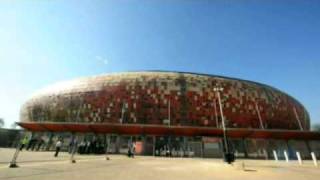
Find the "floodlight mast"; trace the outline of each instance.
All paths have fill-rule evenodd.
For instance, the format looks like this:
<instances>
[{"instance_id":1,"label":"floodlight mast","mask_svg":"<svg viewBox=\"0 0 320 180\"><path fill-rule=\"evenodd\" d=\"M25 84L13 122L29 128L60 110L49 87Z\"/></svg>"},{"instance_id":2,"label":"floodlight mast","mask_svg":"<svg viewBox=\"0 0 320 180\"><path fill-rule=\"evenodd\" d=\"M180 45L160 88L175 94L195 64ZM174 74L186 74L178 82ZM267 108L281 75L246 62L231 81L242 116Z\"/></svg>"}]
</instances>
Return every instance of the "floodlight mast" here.
<instances>
[{"instance_id":1,"label":"floodlight mast","mask_svg":"<svg viewBox=\"0 0 320 180\"><path fill-rule=\"evenodd\" d=\"M223 88L219 87L214 88L214 91L217 92L219 106L222 123L223 133L223 138L225 146L225 149L227 153L228 151L228 147L226 137L226 133L225 122L223 113L221 100L220 91L223 91Z\"/></svg>"},{"instance_id":2,"label":"floodlight mast","mask_svg":"<svg viewBox=\"0 0 320 180\"><path fill-rule=\"evenodd\" d=\"M217 93L218 99L219 104L222 123L223 134L224 148L225 149L224 154L225 159L229 164L234 161L234 156L229 152L228 142L227 137L226 130L225 121L223 113L221 98L220 91L221 93L224 89L221 87L215 87L213 90ZM231 156L231 154L232 155L232 159Z\"/></svg>"}]
</instances>

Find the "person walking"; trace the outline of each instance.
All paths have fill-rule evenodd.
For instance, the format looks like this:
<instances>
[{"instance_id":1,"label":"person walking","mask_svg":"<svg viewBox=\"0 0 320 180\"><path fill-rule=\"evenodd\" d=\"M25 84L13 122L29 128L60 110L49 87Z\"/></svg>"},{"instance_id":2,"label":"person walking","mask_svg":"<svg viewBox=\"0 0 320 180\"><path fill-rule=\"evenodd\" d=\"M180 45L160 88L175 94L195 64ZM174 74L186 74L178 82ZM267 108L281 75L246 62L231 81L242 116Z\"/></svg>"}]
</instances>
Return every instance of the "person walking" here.
<instances>
[{"instance_id":1,"label":"person walking","mask_svg":"<svg viewBox=\"0 0 320 180\"><path fill-rule=\"evenodd\" d=\"M134 158L136 145L135 146L135 142L131 142L129 146L128 155L130 157Z\"/></svg>"},{"instance_id":2,"label":"person walking","mask_svg":"<svg viewBox=\"0 0 320 180\"><path fill-rule=\"evenodd\" d=\"M85 152L86 154L90 154L91 152L91 143L89 139L86 143L86 148Z\"/></svg>"},{"instance_id":3,"label":"person walking","mask_svg":"<svg viewBox=\"0 0 320 180\"><path fill-rule=\"evenodd\" d=\"M42 137L39 137L38 142L38 146L36 150L39 151L44 143L44 141Z\"/></svg>"},{"instance_id":4,"label":"person walking","mask_svg":"<svg viewBox=\"0 0 320 180\"><path fill-rule=\"evenodd\" d=\"M68 152L70 154L71 154L73 149L74 144L74 140L72 137L69 143Z\"/></svg>"},{"instance_id":5,"label":"person walking","mask_svg":"<svg viewBox=\"0 0 320 180\"><path fill-rule=\"evenodd\" d=\"M24 147L25 147L28 142L28 139L26 135L20 142L21 143L20 147L20 151L22 151Z\"/></svg>"},{"instance_id":6,"label":"person walking","mask_svg":"<svg viewBox=\"0 0 320 180\"><path fill-rule=\"evenodd\" d=\"M61 140L59 139L56 144L56 146L55 144L56 149L54 157L57 157L61 148L62 144Z\"/></svg>"},{"instance_id":7,"label":"person walking","mask_svg":"<svg viewBox=\"0 0 320 180\"><path fill-rule=\"evenodd\" d=\"M133 159L134 158L136 149L136 142L133 143L132 154Z\"/></svg>"},{"instance_id":8,"label":"person walking","mask_svg":"<svg viewBox=\"0 0 320 180\"><path fill-rule=\"evenodd\" d=\"M85 147L86 144L84 140L82 140L79 145L79 150L78 148L79 154L84 154L85 153L85 149L86 145Z\"/></svg>"}]
</instances>

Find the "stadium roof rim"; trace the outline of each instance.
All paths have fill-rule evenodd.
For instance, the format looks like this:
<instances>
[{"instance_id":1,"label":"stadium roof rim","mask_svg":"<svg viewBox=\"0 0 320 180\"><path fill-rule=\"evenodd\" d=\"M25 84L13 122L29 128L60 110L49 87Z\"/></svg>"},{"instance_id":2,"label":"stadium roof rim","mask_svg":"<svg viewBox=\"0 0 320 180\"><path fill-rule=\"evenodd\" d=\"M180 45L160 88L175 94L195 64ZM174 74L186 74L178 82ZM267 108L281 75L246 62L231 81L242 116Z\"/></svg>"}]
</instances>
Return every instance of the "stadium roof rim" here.
<instances>
[{"instance_id":1,"label":"stadium roof rim","mask_svg":"<svg viewBox=\"0 0 320 180\"><path fill-rule=\"evenodd\" d=\"M272 86L266 84L253 81L249 80L231 77L219 75L203 73L190 72L186 71L167 70L127 70L129 71L115 72L105 73L94 75L85 76L77 78L69 79L72 80L84 78L87 78L100 76L113 75L129 73L144 73L142 72L149 73L157 73L155 72L162 73L171 73L184 74L197 75L215 78L215 77L218 78L226 79L230 80L241 81L253 84L267 88L269 88L279 92L286 95L296 101L302 106L304 107L302 103L292 96L285 92L279 89Z\"/></svg>"},{"instance_id":2,"label":"stadium roof rim","mask_svg":"<svg viewBox=\"0 0 320 180\"><path fill-rule=\"evenodd\" d=\"M242 81L254 84L261 86L265 86L270 88L275 89L282 92L282 91L277 88L274 87L263 83L260 83L255 81L238 78L237 78L226 76L212 74L202 73L190 72L186 71L164 70L130 70L126 71L116 72L105 73L94 75L90 77L98 76L113 75L129 73L145 73L143 72L150 73L157 73L155 72L164 73L171 73L184 74L197 75L211 77L221 78L225 79L232 80ZM91 76L85 76L81 78L86 78Z\"/></svg>"},{"instance_id":3,"label":"stadium roof rim","mask_svg":"<svg viewBox=\"0 0 320 180\"><path fill-rule=\"evenodd\" d=\"M238 78L231 77L227 76L218 75L205 73L200 73L184 71L179 71L161 70L136 70L138 71L133 70L133 71L120 72L118 73L134 72L138 73L141 72L152 72L173 73L184 74L197 75L210 77L214 77L226 79L232 80L243 81L250 83L251 83L259 85L266 86L271 88L276 89L280 91L280 90L269 85L262 83L261 83L254 81Z\"/></svg>"},{"instance_id":4,"label":"stadium roof rim","mask_svg":"<svg viewBox=\"0 0 320 180\"><path fill-rule=\"evenodd\" d=\"M269 88L280 92L288 96L298 102L303 106L302 103L292 96L285 92L273 86L258 82L255 81L238 78L237 78L226 76L212 74L202 73L191 72L185 71L167 70L128 70L130 71L116 72L106 73L98 75L95 76L97 76L112 75L128 73L139 73L148 72L153 73L151 72L168 73L187 74L193 75L197 75L211 77L221 78L230 80L241 81L254 84L260 86Z\"/></svg>"}]
</instances>

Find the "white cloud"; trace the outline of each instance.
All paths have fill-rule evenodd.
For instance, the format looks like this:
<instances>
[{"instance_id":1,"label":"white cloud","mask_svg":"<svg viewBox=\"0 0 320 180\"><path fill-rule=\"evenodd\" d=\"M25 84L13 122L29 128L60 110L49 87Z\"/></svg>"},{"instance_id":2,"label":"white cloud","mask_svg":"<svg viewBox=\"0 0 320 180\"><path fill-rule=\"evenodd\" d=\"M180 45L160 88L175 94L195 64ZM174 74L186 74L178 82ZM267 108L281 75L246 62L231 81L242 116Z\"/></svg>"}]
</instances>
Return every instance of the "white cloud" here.
<instances>
[{"instance_id":1,"label":"white cloud","mask_svg":"<svg viewBox=\"0 0 320 180\"><path fill-rule=\"evenodd\" d=\"M108 60L104 60L104 64L108 64L110 62Z\"/></svg>"},{"instance_id":2,"label":"white cloud","mask_svg":"<svg viewBox=\"0 0 320 180\"><path fill-rule=\"evenodd\" d=\"M107 65L109 64L109 60L108 59L98 55L94 57L96 58L95 59L99 61L99 62L104 64Z\"/></svg>"}]
</instances>

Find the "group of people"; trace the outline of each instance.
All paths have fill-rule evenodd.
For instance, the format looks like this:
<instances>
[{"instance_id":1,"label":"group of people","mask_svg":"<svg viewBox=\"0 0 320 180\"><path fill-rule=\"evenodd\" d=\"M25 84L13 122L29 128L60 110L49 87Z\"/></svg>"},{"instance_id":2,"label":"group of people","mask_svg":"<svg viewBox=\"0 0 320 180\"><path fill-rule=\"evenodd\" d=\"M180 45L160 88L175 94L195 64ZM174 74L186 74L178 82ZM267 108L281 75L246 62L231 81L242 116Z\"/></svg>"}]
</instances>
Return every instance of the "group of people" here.
<instances>
[{"instance_id":1,"label":"group of people","mask_svg":"<svg viewBox=\"0 0 320 180\"><path fill-rule=\"evenodd\" d=\"M38 151L42 149L45 145L46 144L43 138L41 137L28 139L28 137L24 137L20 142L20 150L23 150L25 148L26 150L30 150L34 151L34 150Z\"/></svg>"},{"instance_id":2,"label":"group of people","mask_svg":"<svg viewBox=\"0 0 320 180\"><path fill-rule=\"evenodd\" d=\"M45 140L41 137L35 138L31 138L29 139L26 135L22 140L21 138L19 149L21 151L25 148L26 150L30 150L34 151L34 150L38 151L41 150L42 147L43 149L46 144ZM62 141L59 137L55 145L55 152L54 157L57 157L60 151L62 146Z\"/></svg>"},{"instance_id":3,"label":"group of people","mask_svg":"<svg viewBox=\"0 0 320 180\"><path fill-rule=\"evenodd\" d=\"M190 148L185 149L181 148L180 149L178 148L169 148L169 146L165 146L160 148L159 147L155 149L155 155L158 156L175 157L193 157L194 155L194 151Z\"/></svg>"},{"instance_id":4,"label":"group of people","mask_svg":"<svg viewBox=\"0 0 320 180\"><path fill-rule=\"evenodd\" d=\"M77 152L80 154L92 154L90 153L97 154L102 154L106 151L104 151L105 148L101 142L95 139L91 141L85 140L84 140L79 143L78 143L76 139L71 139L70 144L69 142L69 147L68 151L69 153L73 153ZM57 157L60 151L63 144L62 140L60 139L58 139L55 145L55 152L54 156Z\"/></svg>"},{"instance_id":5,"label":"group of people","mask_svg":"<svg viewBox=\"0 0 320 180\"><path fill-rule=\"evenodd\" d=\"M19 149L21 152L23 149L30 150L34 151L34 150L38 151L45 147L46 143L47 144L43 138L41 137L35 138L31 138L29 139L26 135L25 137L21 139ZM63 142L62 142L61 138L58 138L55 145L55 152L54 157L57 157L61 149L62 145Z\"/></svg>"},{"instance_id":6,"label":"group of people","mask_svg":"<svg viewBox=\"0 0 320 180\"><path fill-rule=\"evenodd\" d=\"M89 141L90 140L85 140L81 141L78 145L78 153L81 154L101 154L105 153L105 146L101 141L97 140L93 139L95 140Z\"/></svg>"},{"instance_id":7,"label":"group of people","mask_svg":"<svg viewBox=\"0 0 320 180\"><path fill-rule=\"evenodd\" d=\"M80 143L75 139L71 139L69 144L68 151L69 153L73 153L77 152L80 154L104 154L106 151L106 144L102 143L99 139L94 139L90 141L85 139L80 142ZM42 148L47 144L48 145L42 137L34 138L30 138L30 140L27 136L22 139L21 138L19 149L22 150L25 148L27 150L31 149L32 151L34 150L38 151ZM63 140L60 136L55 142L53 142L55 146L55 150L54 157L58 157L59 153L61 150L63 146ZM128 157L134 157L136 148L135 142L129 142L128 147ZM50 145L51 147L51 142Z\"/></svg>"}]
</instances>

